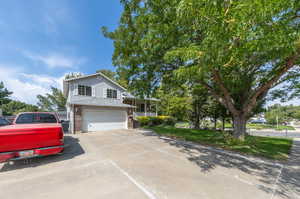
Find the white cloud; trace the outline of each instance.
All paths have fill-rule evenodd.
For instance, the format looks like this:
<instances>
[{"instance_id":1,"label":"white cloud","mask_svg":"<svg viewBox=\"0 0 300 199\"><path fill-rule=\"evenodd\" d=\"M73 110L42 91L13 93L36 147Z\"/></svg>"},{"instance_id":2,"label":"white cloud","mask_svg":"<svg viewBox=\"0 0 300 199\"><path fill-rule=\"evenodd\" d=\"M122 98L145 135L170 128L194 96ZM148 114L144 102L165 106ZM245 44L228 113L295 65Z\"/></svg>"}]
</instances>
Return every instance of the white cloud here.
<instances>
[{"instance_id":1,"label":"white cloud","mask_svg":"<svg viewBox=\"0 0 300 199\"><path fill-rule=\"evenodd\" d=\"M32 104L36 104L37 100L36 96L40 94L43 95L49 92L51 86L55 87L62 88L62 83L63 77L53 77L45 75L29 74L24 73L22 70L17 67L13 66L3 65L0 64L0 80L4 82L5 86L9 90L13 92L12 98L21 101Z\"/></svg>"},{"instance_id":2,"label":"white cloud","mask_svg":"<svg viewBox=\"0 0 300 199\"><path fill-rule=\"evenodd\" d=\"M42 55L29 52L23 52L24 55L28 58L34 61L41 62L46 65L50 68L75 68L79 65L85 62L85 59L83 58L76 58L68 56L65 56L61 54L55 53L51 53L47 55Z\"/></svg>"},{"instance_id":3,"label":"white cloud","mask_svg":"<svg viewBox=\"0 0 300 199\"><path fill-rule=\"evenodd\" d=\"M68 24L68 26L73 25L77 25L76 21L74 19L74 15L72 11L72 9L70 9L70 5L64 2L60 1L58 2L60 3L49 1L44 1L43 4L44 8L40 19L43 24L45 28L46 33L52 36L53 36L54 33L55 35L59 34L61 30L60 26L65 26L63 25Z\"/></svg>"}]
</instances>

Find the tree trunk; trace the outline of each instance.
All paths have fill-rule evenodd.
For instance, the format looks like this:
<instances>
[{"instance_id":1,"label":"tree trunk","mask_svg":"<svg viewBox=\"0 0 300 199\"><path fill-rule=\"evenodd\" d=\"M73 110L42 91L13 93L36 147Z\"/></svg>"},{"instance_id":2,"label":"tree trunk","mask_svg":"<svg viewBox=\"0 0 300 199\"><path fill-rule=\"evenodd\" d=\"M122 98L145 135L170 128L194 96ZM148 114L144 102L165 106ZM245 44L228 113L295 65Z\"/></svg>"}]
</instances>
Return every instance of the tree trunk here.
<instances>
[{"instance_id":1,"label":"tree trunk","mask_svg":"<svg viewBox=\"0 0 300 199\"><path fill-rule=\"evenodd\" d=\"M225 128L225 118L223 116L222 121L222 129L224 132Z\"/></svg>"},{"instance_id":2,"label":"tree trunk","mask_svg":"<svg viewBox=\"0 0 300 199\"><path fill-rule=\"evenodd\" d=\"M218 119L214 118L214 130L218 129L217 128L217 120Z\"/></svg>"},{"instance_id":3,"label":"tree trunk","mask_svg":"<svg viewBox=\"0 0 300 199\"><path fill-rule=\"evenodd\" d=\"M233 125L234 123L233 128L234 128L233 135L236 138L241 140L245 140L244 139L246 132L246 126L247 120L245 116L241 115L236 115L238 116L234 116L233 121Z\"/></svg>"},{"instance_id":4,"label":"tree trunk","mask_svg":"<svg viewBox=\"0 0 300 199\"><path fill-rule=\"evenodd\" d=\"M200 120L198 114L195 121L195 125L194 128L196 129L200 129Z\"/></svg>"}]
</instances>

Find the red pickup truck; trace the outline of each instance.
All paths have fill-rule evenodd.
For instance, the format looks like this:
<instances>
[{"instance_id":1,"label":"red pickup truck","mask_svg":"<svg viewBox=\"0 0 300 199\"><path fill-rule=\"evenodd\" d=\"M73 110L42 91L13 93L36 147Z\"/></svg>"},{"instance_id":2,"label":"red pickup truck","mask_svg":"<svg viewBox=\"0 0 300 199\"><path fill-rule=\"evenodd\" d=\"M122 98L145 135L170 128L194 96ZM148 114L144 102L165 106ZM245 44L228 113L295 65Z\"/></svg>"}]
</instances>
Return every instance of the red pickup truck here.
<instances>
[{"instance_id":1,"label":"red pickup truck","mask_svg":"<svg viewBox=\"0 0 300 199\"><path fill-rule=\"evenodd\" d=\"M55 113L39 112L41 113L22 113L17 116L12 124L6 126L0 127L0 163L8 161L35 157L42 156L57 154L62 152L64 148L64 139L63 130L60 121Z\"/></svg>"}]
</instances>

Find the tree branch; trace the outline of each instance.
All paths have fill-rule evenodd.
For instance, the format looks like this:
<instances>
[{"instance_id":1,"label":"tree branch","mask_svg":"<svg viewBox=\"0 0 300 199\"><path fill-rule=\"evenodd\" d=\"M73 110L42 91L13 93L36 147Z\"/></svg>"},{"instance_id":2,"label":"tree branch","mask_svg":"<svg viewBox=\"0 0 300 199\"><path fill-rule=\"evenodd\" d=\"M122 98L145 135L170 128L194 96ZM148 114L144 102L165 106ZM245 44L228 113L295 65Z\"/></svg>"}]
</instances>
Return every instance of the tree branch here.
<instances>
[{"instance_id":1,"label":"tree branch","mask_svg":"<svg viewBox=\"0 0 300 199\"><path fill-rule=\"evenodd\" d=\"M268 81L264 84L257 88L252 97L250 98L249 103L246 103L246 104L243 109L243 110L245 113L249 113L256 104L257 100L258 97L264 93L266 93L287 71L293 67L294 67L295 63L300 56L300 49L298 49L296 53L292 56L288 58L287 59L285 64L277 74L275 75Z\"/></svg>"},{"instance_id":2,"label":"tree branch","mask_svg":"<svg viewBox=\"0 0 300 199\"><path fill-rule=\"evenodd\" d=\"M201 84L210 91L210 92L215 99L221 104L226 107L231 111L229 107L230 106L224 96L220 95L210 86L205 82L204 81L200 81L200 85ZM233 110L236 111L235 113L237 113L237 111L238 110Z\"/></svg>"},{"instance_id":3,"label":"tree branch","mask_svg":"<svg viewBox=\"0 0 300 199\"><path fill-rule=\"evenodd\" d=\"M226 107L227 107L227 105L224 100L224 98L217 93L215 92L213 88L203 81L200 81L200 82L204 87L208 89L215 98L216 100L220 102L220 103Z\"/></svg>"},{"instance_id":4,"label":"tree branch","mask_svg":"<svg viewBox=\"0 0 300 199\"><path fill-rule=\"evenodd\" d=\"M238 113L238 111L234 106L233 101L231 97L229 92L222 81L220 76L219 71L218 71L214 69L213 72L213 78L214 80L220 88L222 92L224 95L225 101L229 110L235 115L239 114Z\"/></svg>"}]
</instances>

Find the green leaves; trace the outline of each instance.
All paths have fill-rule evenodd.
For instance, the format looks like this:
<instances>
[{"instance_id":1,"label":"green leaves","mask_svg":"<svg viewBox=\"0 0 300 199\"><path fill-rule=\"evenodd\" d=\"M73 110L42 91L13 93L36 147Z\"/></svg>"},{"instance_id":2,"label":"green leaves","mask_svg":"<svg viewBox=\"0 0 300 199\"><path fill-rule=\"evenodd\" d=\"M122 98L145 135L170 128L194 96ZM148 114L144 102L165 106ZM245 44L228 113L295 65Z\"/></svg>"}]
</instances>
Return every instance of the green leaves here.
<instances>
[{"instance_id":1,"label":"green leaves","mask_svg":"<svg viewBox=\"0 0 300 199\"><path fill-rule=\"evenodd\" d=\"M38 107L34 105L28 104L18 101L13 100L8 103L2 106L3 111L4 115L15 115L22 112L32 112L39 111L39 109Z\"/></svg>"},{"instance_id":2,"label":"green leaves","mask_svg":"<svg viewBox=\"0 0 300 199\"><path fill-rule=\"evenodd\" d=\"M0 106L4 105L10 102L11 101L10 96L14 93L9 91L8 90L8 89L4 87L4 83L2 82L0 82Z\"/></svg>"},{"instance_id":3,"label":"green leaves","mask_svg":"<svg viewBox=\"0 0 300 199\"><path fill-rule=\"evenodd\" d=\"M57 111L61 111L65 110L66 103L66 99L62 92L62 91L57 88L51 87L51 93L47 93L45 96L41 95L37 95L38 101L37 105L39 106L41 110L46 111L52 111L50 112Z\"/></svg>"},{"instance_id":4,"label":"green leaves","mask_svg":"<svg viewBox=\"0 0 300 199\"><path fill-rule=\"evenodd\" d=\"M186 62L198 60L203 56L203 52L201 52L200 48L197 46L189 46L187 47L177 48L173 50L168 51L164 56L165 60L170 61L174 60L172 59L180 58L184 61Z\"/></svg>"},{"instance_id":5,"label":"green leaves","mask_svg":"<svg viewBox=\"0 0 300 199\"><path fill-rule=\"evenodd\" d=\"M133 0L120 1L124 6L124 11L120 20L120 25L115 31L111 32L104 30L105 36L111 38L114 42L115 49L112 62L119 68L127 72L130 88L148 94L154 94L162 82L172 85L180 83L190 85L204 82L217 99L222 101L232 112L249 115L255 112L255 107L260 106L264 102L269 90L280 83L295 84L296 77L289 72L295 69L300 62L297 50L300 46L299 40L300 36L299 0L242 0L147 0L143 1ZM213 77L215 72L220 77L218 81Z\"/></svg>"}]
</instances>

